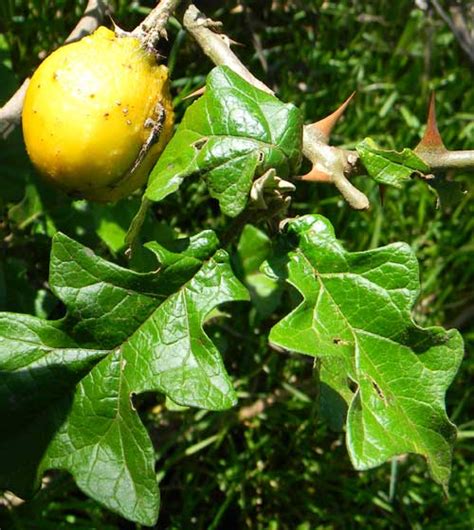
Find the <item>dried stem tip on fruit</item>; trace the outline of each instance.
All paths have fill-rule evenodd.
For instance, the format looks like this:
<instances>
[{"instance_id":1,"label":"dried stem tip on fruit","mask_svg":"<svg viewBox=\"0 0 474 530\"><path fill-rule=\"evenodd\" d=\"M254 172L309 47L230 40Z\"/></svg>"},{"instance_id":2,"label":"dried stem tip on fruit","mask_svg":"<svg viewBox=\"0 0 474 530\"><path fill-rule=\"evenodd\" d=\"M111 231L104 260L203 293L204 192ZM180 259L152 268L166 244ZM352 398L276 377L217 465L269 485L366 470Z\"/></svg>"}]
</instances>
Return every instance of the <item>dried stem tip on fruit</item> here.
<instances>
[{"instance_id":1,"label":"dried stem tip on fruit","mask_svg":"<svg viewBox=\"0 0 474 530\"><path fill-rule=\"evenodd\" d=\"M170 137L174 118L168 84L168 69L163 65L158 65L154 54L144 49L138 39L129 36L119 37L103 26L94 33L77 42L61 47L49 56L34 73L26 95L22 118L25 143L32 162L46 179L72 195L98 201L115 201L127 195L145 183L148 174Z\"/></svg>"}]
</instances>

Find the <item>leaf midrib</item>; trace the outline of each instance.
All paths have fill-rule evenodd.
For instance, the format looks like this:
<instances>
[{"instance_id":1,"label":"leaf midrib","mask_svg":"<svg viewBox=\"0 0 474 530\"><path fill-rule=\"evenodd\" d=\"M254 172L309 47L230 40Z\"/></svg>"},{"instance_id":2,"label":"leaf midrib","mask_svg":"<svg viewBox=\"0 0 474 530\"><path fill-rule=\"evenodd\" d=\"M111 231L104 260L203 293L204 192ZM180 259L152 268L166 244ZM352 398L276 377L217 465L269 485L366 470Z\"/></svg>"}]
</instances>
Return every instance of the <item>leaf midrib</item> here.
<instances>
[{"instance_id":1,"label":"leaf midrib","mask_svg":"<svg viewBox=\"0 0 474 530\"><path fill-rule=\"evenodd\" d=\"M365 331L365 330L352 326L337 303L332 296L330 291L326 287L323 281L324 275L320 274L304 253L300 251L299 253L313 271L317 280L321 287L332 301L338 312L345 322L353 337L354 341L354 363L358 377L360 379L360 369L359 362L361 353L357 333L370 334L378 338L392 342L398 346L404 348L408 347L391 339ZM420 454L424 454L428 457L430 453L420 436L416 427L412 420L407 414L401 405L396 395L392 392L398 409L403 416L412 427L412 430L416 435L418 442L414 444L416 449L423 447L425 451L419 451ZM366 356L373 369L384 383L386 388L390 389L390 385L386 382L374 365L369 356ZM365 422L361 422L365 434ZM360 385L358 380L358 391L360 394ZM315 311L312 318L316 319ZM363 444L365 439L364 435Z\"/></svg>"}]
</instances>

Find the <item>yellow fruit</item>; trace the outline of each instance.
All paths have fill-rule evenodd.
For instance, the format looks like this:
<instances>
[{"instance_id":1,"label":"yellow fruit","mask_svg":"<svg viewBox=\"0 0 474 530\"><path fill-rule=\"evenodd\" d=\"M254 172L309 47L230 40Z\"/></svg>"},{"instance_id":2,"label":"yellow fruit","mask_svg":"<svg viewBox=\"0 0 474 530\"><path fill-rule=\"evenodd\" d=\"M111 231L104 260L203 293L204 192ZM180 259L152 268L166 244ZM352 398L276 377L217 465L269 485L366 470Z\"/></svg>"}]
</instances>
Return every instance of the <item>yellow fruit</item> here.
<instances>
[{"instance_id":1,"label":"yellow fruit","mask_svg":"<svg viewBox=\"0 0 474 530\"><path fill-rule=\"evenodd\" d=\"M53 183L71 195L99 201L115 201L127 195L145 183L148 174L170 137L174 118L168 83L168 69L157 63L154 55L143 48L139 40L132 37L119 37L103 26L91 35L56 50L41 64L32 77L25 99L22 118L25 143L30 158L40 173ZM147 153L143 148L154 130L155 140ZM138 168L134 168L137 159L144 158Z\"/></svg>"}]
</instances>

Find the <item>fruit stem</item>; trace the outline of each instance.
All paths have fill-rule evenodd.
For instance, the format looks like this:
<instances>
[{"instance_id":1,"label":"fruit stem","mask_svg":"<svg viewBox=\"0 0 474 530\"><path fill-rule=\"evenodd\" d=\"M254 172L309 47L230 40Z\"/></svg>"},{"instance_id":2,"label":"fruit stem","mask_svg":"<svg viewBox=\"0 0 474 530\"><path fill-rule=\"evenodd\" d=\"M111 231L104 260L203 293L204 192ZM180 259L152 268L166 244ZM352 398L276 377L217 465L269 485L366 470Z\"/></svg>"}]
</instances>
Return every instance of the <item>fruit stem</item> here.
<instances>
[{"instance_id":1,"label":"fruit stem","mask_svg":"<svg viewBox=\"0 0 474 530\"><path fill-rule=\"evenodd\" d=\"M157 41L161 38L167 39L166 25L168 21L181 2L181 0L161 0L156 7L151 10L151 11L138 27L136 27L131 33L131 35L141 40L145 47L149 49L153 49Z\"/></svg>"},{"instance_id":2,"label":"fruit stem","mask_svg":"<svg viewBox=\"0 0 474 530\"><path fill-rule=\"evenodd\" d=\"M145 222L148 211L151 206L152 202L143 195L141 203L139 209L135 215L130 225L125 237L125 241L126 247L125 254L130 260L139 244L139 238L140 232L144 222Z\"/></svg>"}]
</instances>

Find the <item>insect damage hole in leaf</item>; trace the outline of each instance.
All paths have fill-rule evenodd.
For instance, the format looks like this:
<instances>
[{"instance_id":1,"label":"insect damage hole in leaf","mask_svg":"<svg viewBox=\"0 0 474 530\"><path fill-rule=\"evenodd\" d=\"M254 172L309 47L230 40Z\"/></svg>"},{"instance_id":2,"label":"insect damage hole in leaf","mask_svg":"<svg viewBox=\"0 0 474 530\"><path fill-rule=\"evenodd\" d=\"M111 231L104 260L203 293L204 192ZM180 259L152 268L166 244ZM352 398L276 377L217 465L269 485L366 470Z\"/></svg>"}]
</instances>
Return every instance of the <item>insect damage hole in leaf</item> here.
<instances>
[{"instance_id":1,"label":"insect damage hole in leaf","mask_svg":"<svg viewBox=\"0 0 474 530\"><path fill-rule=\"evenodd\" d=\"M234 275L226 252L218 249L219 243L214 233L206 231L193 237L175 241L167 247L154 243L151 247L162 263L158 272L137 273L108 262L60 232L54 236L51 257L50 284L53 291L69 310L65 319L53 323L34 317L9 313L0 314L0 412L4 435L0 441L0 486L24 496L31 495L45 470L57 468L69 471L85 493L125 517L145 525L154 525L158 514L159 496L154 468L155 453L148 434L132 404L131 395L147 391L159 391L181 405L195 406L213 410L227 409L235 404L236 397L219 352L203 328L207 315L217 306L225 302L248 299L247 291Z\"/></svg>"},{"instance_id":2,"label":"insect damage hole in leaf","mask_svg":"<svg viewBox=\"0 0 474 530\"><path fill-rule=\"evenodd\" d=\"M198 151L200 151L207 143L209 139L207 138L201 138L193 143L192 146Z\"/></svg>"}]
</instances>

